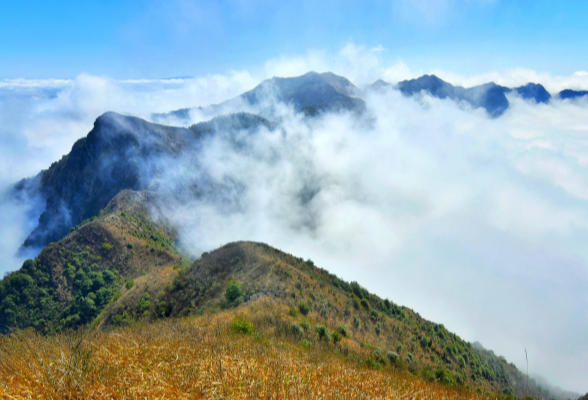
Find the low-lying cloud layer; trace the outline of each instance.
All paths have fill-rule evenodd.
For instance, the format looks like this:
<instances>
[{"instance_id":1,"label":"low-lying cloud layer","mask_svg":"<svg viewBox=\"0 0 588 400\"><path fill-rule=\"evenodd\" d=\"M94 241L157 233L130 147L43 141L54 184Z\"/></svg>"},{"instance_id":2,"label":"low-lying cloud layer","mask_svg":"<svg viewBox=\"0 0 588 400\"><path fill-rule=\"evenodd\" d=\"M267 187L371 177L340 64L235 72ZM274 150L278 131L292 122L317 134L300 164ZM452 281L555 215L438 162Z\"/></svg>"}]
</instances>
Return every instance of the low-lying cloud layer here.
<instances>
[{"instance_id":1,"label":"low-lying cloud layer","mask_svg":"<svg viewBox=\"0 0 588 400\"><path fill-rule=\"evenodd\" d=\"M588 296L585 289L588 285L588 150L588 103L553 100L550 104L534 104L509 94L510 107L501 118L490 119L483 110L472 110L453 102L427 97L408 99L394 91L365 97L372 119L369 123L347 115L328 115L309 122L285 107L281 115L284 129L264 130L243 139L241 147L222 134L205 141L201 169L226 186L231 202L220 205L207 199L169 211L180 227L183 242L197 253L234 240L259 240L306 258L348 280L355 280L380 295L415 309L423 316L448 327L470 341L477 340L522 368L525 348L529 351L529 369L567 388L585 392L588 360ZM251 88L269 72L245 73L196 79L124 82L82 75L74 80L36 87L31 83L0 87L1 187L25 176L32 176L69 151L74 140L86 134L99 113L110 110L147 117L152 113L219 102ZM393 81L388 74L413 75L400 64L386 69L379 64L376 52L351 44L341 51L342 62L334 69L359 85L381 78ZM13 254L31 228L21 210L2 204L2 254ZM262 70L296 75L324 62L320 52L301 57L270 60ZM588 79L579 74L578 89L587 87ZM1 267L6 271L18 267L18 260Z\"/></svg>"}]
</instances>

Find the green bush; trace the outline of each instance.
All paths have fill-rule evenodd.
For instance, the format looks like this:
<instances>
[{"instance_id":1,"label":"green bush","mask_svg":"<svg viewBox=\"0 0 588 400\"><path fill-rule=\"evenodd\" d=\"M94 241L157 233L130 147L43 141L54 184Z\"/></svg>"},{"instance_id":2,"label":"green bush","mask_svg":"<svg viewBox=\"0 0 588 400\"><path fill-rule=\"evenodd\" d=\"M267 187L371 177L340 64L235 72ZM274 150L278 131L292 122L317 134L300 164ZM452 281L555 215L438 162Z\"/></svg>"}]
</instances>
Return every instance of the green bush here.
<instances>
[{"instance_id":1,"label":"green bush","mask_svg":"<svg viewBox=\"0 0 588 400\"><path fill-rule=\"evenodd\" d=\"M142 297L137 306L137 310L138 314L146 314L150 308L151 306L150 300L150 296L148 292L145 292Z\"/></svg>"},{"instance_id":2,"label":"green bush","mask_svg":"<svg viewBox=\"0 0 588 400\"><path fill-rule=\"evenodd\" d=\"M386 359L385 358L382 350L378 348L374 352L374 359L379 363L383 365L387 364L386 363Z\"/></svg>"},{"instance_id":3,"label":"green bush","mask_svg":"<svg viewBox=\"0 0 588 400\"><path fill-rule=\"evenodd\" d=\"M298 308L301 314L305 316L310 312L310 307L308 303L306 302L301 302L298 304Z\"/></svg>"},{"instance_id":4,"label":"green bush","mask_svg":"<svg viewBox=\"0 0 588 400\"><path fill-rule=\"evenodd\" d=\"M233 303L234 302L240 297L243 295L243 290L241 285L234 280L231 280L231 281L227 283L226 289L224 295L226 299L229 303Z\"/></svg>"},{"instance_id":5,"label":"green bush","mask_svg":"<svg viewBox=\"0 0 588 400\"><path fill-rule=\"evenodd\" d=\"M295 336L302 336L304 333L304 329L299 325L295 322L293 322L290 326L290 332Z\"/></svg>"},{"instance_id":6,"label":"green bush","mask_svg":"<svg viewBox=\"0 0 588 400\"><path fill-rule=\"evenodd\" d=\"M253 333L254 332L254 328L252 324L244 320L239 318L235 318L231 323L231 327L234 332L248 335Z\"/></svg>"},{"instance_id":7,"label":"green bush","mask_svg":"<svg viewBox=\"0 0 588 400\"><path fill-rule=\"evenodd\" d=\"M101 248L104 250L110 250L114 247L110 244L105 242L106 243L102 243Z\"/></svg>"},{"instance_id":8,"label":"green bush","mask_svg":"<svg viewBox=\"0 0 588 400\"><path fill-rule=\"evenodd\" d=\"M421 346L424 348L428 347L430 345L430 341L425 335L421 336L420 341Z\"/></svg>"},{"instance_id":9,"label":"green bush","mask_svg":"<svg viewBox=\"0 0 588 400\"><path fill-rule=\"evenodd\" d=\"M343 324L342 324L337 327L337 331L344 337L349 337L349 333L345 325Z\"/></svg>"},{"instance_id":10,"label":"green bush","mask_svg":"<svg viewBox=\"0 0 588 400\"><path fill-rule=\"evenodd\" d=\"M360 307L360 301L354 294L353 300L353 304L354 308L358 310Z\"/></svg>"},{"instance_id":11,"label":"green bush","mask_svg":"<svg viewBox=\"0 0 588 400\"><path fill-rule=\"evenodd\" d=\"M397 353L400 353L401 352L403 348L402 344L399 343L396 350L397 350Z\"/></svg>"},{"instance_id":12,"label":"green bush","mask_svg":"<svg viewBox=\"0 0 588 400\"><path fill-rule=\"evenodd\" d=\"M382 326L381 322L377 322L375 326L375 331L378 336L380 335L382 330Z\"/></svg>"},{"instance_id":13,"label":"green bush","mask_svg":"<svg viewBox=\"0 0 588 400\"><path fill-rule=\"evenodd\" d=\"M125 284L125 286L127 290L132 288L134 285L135 284L133 280L132 279L128 279Z\"/></svg>"},{"instance_id":14,"label":"green bush","mask_svg":"<svg viewBox=\"0 0 588 400\"><path fill-rule=\"evenodd\" d=\"M328 329L328 328L323 325L317 325L315 328L315 332L319 338L320 340L324 340L328 342L332 341L331 340L331 335Z\"/></svg>"},{"instance_id":15,"label":"green bush","mask_svg":"<svg viewBox=\"0 0 588 400\"><path fill-rule=\"evenodd\" d=\"M309 332L311 329L311 325L308 320L305 320L301 321L300 325L305 332Z\"/></svg>"},{"instance_id":16,"label":"green bush","mask_svg":"<svg viewBox=\"0 0 588 400\"><path fill-rule=\"evenodd\" d=\"M412 363L413 361L413 355L412 353L408 353L407 358L406 356L406 360L408 363Z\"/></svg>"},{"instance_id":17,"label":"green bush","mask_svg":"<svg viewBox=\"0 0 588 400\"><path fill-rule=\"evenodd\" d=\"M298 311L294 308L290 308L288 314L293 317L298 319L299 315Z\"/></svg>"},{"instance_id":18,"label":"green bush","mask_svg":"<svg viewBox=\"0 0 588 400\"><path fill-rule=\"evenodd\" d=\"M331 333L331 334L333 341L336 344L342 340L342 336L340 332L337 330L336 330Z\"/></svg>"},{"instance_id":19,"label":"green bush","mask_svg":"<svg viewBox=\"0 0 588 400\"><path fill-rule=\"evenodd\" d=\"M361 299L361 303L360 301L361 306L365 308L367 310L371 309L370 308L370 305L368 301L365 299Z\"/></svg>"},{"instance_id":20,"label":"green bush","mask_svg":"<svg viewBox=\"0 0 588 400\"><path fill-rule=\"evenodd\" d=\"M359 328L361 322L358 317L354 315L353 320L353 325L356 329Z\"/></svg>"},{"instance_id":21,"label":"green bush","mask_svg":"<svg viewBox=\"0 0 588 400\"><path fill-rule=\"evenodd\" d=\"M299 343L302 347L309 348L313 347L312 346L312 343L306 339L302 339Z\"/></svg>"},{"instance_id":22,"label":"green bush","mask_svg":"<svg viewBox=\"0 0 588 400\"><path fill-rule=\"evenodd\" d=\"M437 381L450 384L455 382L455 380L451 372L445 368L439 367L435 370L435 376L437 380Z\"/></svg>"},{"instance_id":23,"label":"green bush","mask_svg":"<svg viewBox=\"0 0 588 400\"><path fill-rule=\"evenodd\" d=\"M378 362L375 360L371 358L367 358L366 361L366 365L371 368L374 369L378 369L378 370L382 369L382 365Z\"/></svg>"},{"instance_id":24,"label":"green bush","mask_svg":"<svg viewBox=\"0 0 588 400\"><path fill-rule=\"evenodd\" d=\"M371 313L370 317L374 323L375 322L379 319L379 314L376 310L372 310Z\"/></svg>"},{"instance_id":25,"label":"green bush","mask_svg":"<svg viewBox=\"0 0 588 400\"><path fill-rule=\"evenodd\" d=\"M395 364L399 358L399 356L396 352L390 351L387 353L387 357L389 361L391 364Z\"/></svg>"},{"instance_id":26,"label":"green bush","mask_svg":"<svg viewBox=\"0 0 588 400\"><path fill-rule=\"evenodd\" d=\"M435 373L431 369L429 366L426 366L421 369L421 373L420 374L423 379L431 381L436 381Z\"/></svg>"}]
</instances>

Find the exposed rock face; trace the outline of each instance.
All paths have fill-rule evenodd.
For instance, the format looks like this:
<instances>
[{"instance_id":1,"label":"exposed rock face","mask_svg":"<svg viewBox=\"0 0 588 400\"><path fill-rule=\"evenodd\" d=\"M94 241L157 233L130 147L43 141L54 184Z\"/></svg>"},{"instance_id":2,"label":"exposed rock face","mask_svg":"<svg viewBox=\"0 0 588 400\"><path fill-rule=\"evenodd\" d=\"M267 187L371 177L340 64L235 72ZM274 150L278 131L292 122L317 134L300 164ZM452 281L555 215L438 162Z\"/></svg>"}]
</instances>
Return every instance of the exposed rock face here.
<instances>
[{"instance_id":1,"label":"exposed rock face","mask_svg":"<svg viewBox=\"0 0 588 400\"><path fill-rule=\"evenodd\" d=\"M155 186L165 165L186 152L197 159L201 137L220 131L232 132L253 129L261 126L272 127L269 121L255 115L239 114L218 118L186 128L169 127L150 123L142 119L109 112L99 117L88 135L75 143L70 153L34 179L21 181L15 188L15 195L36 191L47 203L39 219L39 224L25 241L21 249L43 247L64 237L72 227L87 219L95 216L121 191L127 189L139 191Z\"/></svg>"}]
</instances>

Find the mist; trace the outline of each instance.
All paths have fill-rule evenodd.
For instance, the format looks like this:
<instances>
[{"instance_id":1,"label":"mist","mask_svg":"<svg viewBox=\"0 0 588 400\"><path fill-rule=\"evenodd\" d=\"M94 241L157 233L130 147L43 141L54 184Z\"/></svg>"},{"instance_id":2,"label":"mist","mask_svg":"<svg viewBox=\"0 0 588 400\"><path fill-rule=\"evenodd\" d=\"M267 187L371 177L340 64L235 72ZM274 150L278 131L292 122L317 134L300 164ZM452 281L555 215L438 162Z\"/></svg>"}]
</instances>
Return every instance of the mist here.
<instances>
[{"instance_id":1,"label":"mist","mask_svg":"<svg viewBox=\"0 0 588 400\"><path fill-rule=\"evenodd\" d=\"M588 358L588 297L585 290L588 284L588 169L588 102L553 101L539 105L509 94L510 107L500 118L492 119L482 110L425 95L413 100L393 91L365 96L370 118L359 119L348 114L330 114L308 120L282 104L278 109L279 129L236 133L222 132L203 141L196 173L190 164L170 164L164 179L169 186L204 175L223 186L222 202L213 196L167 208L167 215L178 227L182 244L196 255L235 240L261 241L313 262L348 281L354 280L383 297L409 307L472 342L477 341L523 369L527 348L530 372L567 389L587 392ZM108 110L149 118L152 113L221 102L255 86L265 75L288 71L291 76L328 65L320 52L297 57L270 60L258 71L197 78L150 81L120 81L83 75L72 80L23 88L23 82L0 88L0 138L3 142L0 183L2 191L22 177L33 176L69 151L74 141L86 135L98 115ZM392 81L415 75L401 62L390 67L379 64L377 52L351 44L342 49L334 70L359 86L380 78ZM2 253L7 255L2 271L18 269L22 260L9 260L34 226L34 214L42 208L40 202L28 209L6 199L2 203ZM192 123L207 117L194 112ZM510 80L508 72L496 74Z\"/></svg>"}]
</instances>

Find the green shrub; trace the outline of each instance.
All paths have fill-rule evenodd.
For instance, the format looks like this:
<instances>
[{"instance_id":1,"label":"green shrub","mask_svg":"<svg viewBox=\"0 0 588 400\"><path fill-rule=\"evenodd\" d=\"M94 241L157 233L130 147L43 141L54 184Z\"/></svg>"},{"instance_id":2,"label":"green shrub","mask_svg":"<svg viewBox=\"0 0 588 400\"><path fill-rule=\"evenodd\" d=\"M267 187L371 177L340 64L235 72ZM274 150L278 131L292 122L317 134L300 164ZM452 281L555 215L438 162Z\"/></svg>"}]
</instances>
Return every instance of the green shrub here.
<instances>
[{"instance_id":1,"label":"green shrub","mask_svg":"<svg viewBox=\"0 0 588 400\"><path fill-rule=\"evenodd\" d=\"M343 324L342 324L337 327L337 331L344 337L349 337L349 334L347 329L345 325Z\"/></svg>"},{"instance_id":2,"label":"green shrub","mask_svg":"<svg viewBox=\"0 0 588 400\"><path fill-rule=\"evenodd\" d=\"M371 368L374 369L378 369L378 370L382 369L382 365L378 362L375 360L371 358L367 358L366 361L366 365Z\"/></svg>"},{"instance_id":3,"label":"green shrub","mask_svg":"<svg viewBox=\"0 0 588 400\"><path fill-rule=\"evenodd\" d=\"M465 380L464 381L464 377L459 373L457 371L454 375L455 379L458 384L463 384ZM506 394L508 394L507 392Z\"/></svg>"},{"instance_id":4,"label":"green shrub","mask_svg":"<svg viewBox=\"0 0 588 400\"><path fill-rule=\"evenodd\" d=\"M360 307L360 300L356 297L358 296L353 295L353 304L354 308L358 310Z\"/></svg>"},{"instance_id":5,"label":"green shrub","mask_svg":"<svg viewBox=\"0 0 588 400\"><path fill-rule=\"evenodd\" d=\"M132 243L128 243L127 246L128 249L133 249L133 247L134 247Z\"/></svg>"},{"instance_id":6,"label":"green shrub","mask_svg":"<svg viewBox=\"0 0 588 400\"><path fill-rule=\"evenodd\" d=\"M413 355L412 353L408 353L407 358L406 356L406 360L408 363L412 363L413 361Z\"/></svg>"},{"instance_id":7,"label":"green shrub","mask_svg":"<svg viewBox=\"0 0 588 400\"><path fill-rule=\"evenodd\" d=\"M420 374L423 379L431 381L436 381L435 373L431 369L429 366L426 366L421 369L421 373Z\"/></svg>"},{"instance_id":8,"label":"green shrub","mask_svg":"<svg viewBox=\"0 0 588 400\"><path fill-rule=\"evenodd\" d=\"M302 315L307 316L310 311L310 307L308 303L306 302L300 302L298 305L299 310Z\"/></svg>"},{"instance_id":9,"label":"green shrub","mask_svg":"<svg viewBox=\"0 0 588 400\"><path fill-rule=\"evenodd\" d=\"M313 347L312 346L312 343L306 339L302 339L299 343L302 347L309 348Z\"/></svg>"},{"instance_id":10,"label":"green shrub","mask_svg":"<svg viewBox=\"0 0 588 400\"><path fill-rule=\"evenodd\" d=\"M379 314L376 310L372 310L371 313L370 317L374 323L375 322L379 319Z\"/></svg>"},{"instance_id":11,"label":"green shrub","mask_svg":"<svg viewBox=\"0 0 588 400\"><path fill-rule=\"evenodd\" d=\"M353 325L356 329L359 328L361 322L358 317L354 315L353 320Z\"/></svg>"},{"instance_id":12,"label":"green shrub","mask_svg":"<svg viewBox=\"0 0 588 400\"><path fill-rule=\"evenodd\" d=\"M315 328L315 332L319 338L320 340L324 340L328 342L332 341L331 340L331 335L328 329L328 328L323 325L317 325Z\"/></svg>"},{"instance_id":13,"label":"green shrub","mask_svg":"<svg viewBox=\"0 0 588 400\"><path fill-rule=\"evenodd\" d=\"M290 332L295 336L302 336L304 333L304 329L299 325L295 322L293 322L290 326Z\"/></svg>"},{"instance_id":14,"label":"green shrub","mask_svg":"<svg viewBox=\"0 0 588 400\"><path fill-rule=\"evenodd\" d=\"M248 335L253 333L254 332L254 328L252 324L244 320L239 318L235 318L231 323L231 327L234 332Z\"/></svg>"},{"instance_id":15,"label":"green shrub","mask_svg":"<svg viewBox=\"0 0 588 400\"><path fill-rule=\"evenodd\" d=\"M421 336L420 341L421 346L424 348L428 347L430 345L430 341L425 335Z\"/></svg>"},{"instance_id":16,"label":"green shrub","mask_svg":"<svg viewBox=\"0 0 588 400\"><path fill-rule=\"evenodd\" d=\"M365 299L361 299L361 303L360 301L361 306L365 308L367 310L371 309L370 308L370 305L368 301Z\"/></svg>"},{"instance_id":17,"label":"green shrub","mask_svg":"<svg viewBox=\"0 0 588 400\"><path fill-rule=\"evenodd\" d=\"M311 329L311 324L306 320L302 320L300 324L301 328L306 332L309 332Z\"/></svg>"},{"instance_id":18,"label":"green shrub","mask_svg":"<svg viewBox=\"0 0 588 400\"><path fill-rule=\"evenodd\" d=\"M399 356L396 352L390 351L387 353L387 357L391 364L395 364L399 358Z\"/></svg>"},{"instance_id":19,"label":"green shrub","mask_svg":"<svg viewBox=\"0 0 588 400\"><path fill-rule=\"evenodd\" d=\"M293 317L298 319L299 315L298 311L294 308L290 308L288 314Z\"/></svg>"},{"instance_id":20,"label":"green shrub","mask_svg":"<svg viewBox=\"0 0 588 400\"><path fill-rule=\"evenodd\" d=\"M139 315L148 313L149 310L151 306L150 300L150 296L148 292L145 292L142 297L137 306L137 311Z\"/></svg>"},{"instance_id":21,"label":"green shrub","mask_svg":"<svg viewBox=\"0 0 588 400\"><path fill-rule=\"evenodd\" d=\"M331 333L331 334L333 341L336 344L342 340L342 336L340 332L337 330L336 330Z\"/></svg>"},{"instance_id":22,"label":"green shrub","mask_svg":"<svg viewBox=\"0 0 588 400\"><path fill-rule=\"evenodd\" d=\"M403 348L402 344L399 343L396 350L397 350L397 353L400 353L401 352Z\"/></svg>"},{"instance_id":23,"label":"green shrub","mask_svg":"<svg viewBox=\"0 0 588 400\"><path fill-rule=\"evenodd\" d=\"M382 326L381 322L377 322L375 327L375 331L378 336L380 335L382 330Z\"/></svg>"},{"instance_id":24,"label":"green shrub","mask_svg":"<svg viewBox=\"0 0 588 400\"><path fill-rule=\"evenodd\" d=\"M132 288L135 284L133 280L132 279L128 279L125 284L125 286L127 290Z\"/></svg>"},{"instance_id":25,"label":"green shrub","mask_svg":"<svg viewBox=\"0 0 588 400\"><path fill-rule=\"evenodd\" d=\"M114 247L110 244L105 242L106 243L102 243L101 248L104 250L110 250Z\"/></svg>"},{"instance_id":26,"label":"green shrub","mask_svg":"<svg viewBox=\"0 0 588 400\"><path fill-rule=\"evenodd\" d=\"M374 359L379 363L383 365L387 364L386 363L386 359L385 358L382 350L378 348L374 352Z\"/></svg>"},{"instance_id":27,"label":"green shrub","mask_svg":"<svg viewBox=\"0 0 588 400\"><path fill-rule=\"evenodd\" d=\"M243 290L241 285L234 280L232 280L227 283L226 288L224 295L226 299L229 303L233 303L243 295Z\"/></svg>"},{"instance_id":28,"label":"green shrub","mask_svg":"<svg viewBox=\"0 0 588 400\"><path fill-rule=\"evenodd\" d=\"M455 380L451 372L445 368L439 367L435 370L435 376L437 380L437 381L450 384L455 382Z\"/></svg>"}]
</instances>

